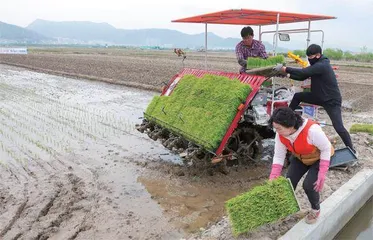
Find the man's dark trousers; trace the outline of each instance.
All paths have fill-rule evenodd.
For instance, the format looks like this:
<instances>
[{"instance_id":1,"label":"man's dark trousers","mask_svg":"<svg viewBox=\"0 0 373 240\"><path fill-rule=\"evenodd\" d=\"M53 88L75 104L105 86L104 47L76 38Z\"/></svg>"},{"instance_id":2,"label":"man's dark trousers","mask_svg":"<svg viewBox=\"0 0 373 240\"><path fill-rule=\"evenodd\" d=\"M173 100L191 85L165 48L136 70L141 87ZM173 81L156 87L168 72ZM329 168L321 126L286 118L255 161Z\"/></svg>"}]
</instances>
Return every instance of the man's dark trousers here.
<instances>
[{"instance_id":1,"label":"man's dark trousers","mask_svg":"<svg viewBox=\"0 0 373 240\"><path fill-rule=\"evenodd\" d=\"M294 110L298 107L301 102L318 105L323 107L327 113L332 122L333 126L335 130L341 138L345 145L349 147L354 151L355 151L352 144L351 138L349 132L345 128L343 124L342 118L341 107L341 99L332 99L325 102L321 102L316 99L312 94L312 92L300 92L295 94L291 102L289 107Z\"/></svg>"}]
</instances>

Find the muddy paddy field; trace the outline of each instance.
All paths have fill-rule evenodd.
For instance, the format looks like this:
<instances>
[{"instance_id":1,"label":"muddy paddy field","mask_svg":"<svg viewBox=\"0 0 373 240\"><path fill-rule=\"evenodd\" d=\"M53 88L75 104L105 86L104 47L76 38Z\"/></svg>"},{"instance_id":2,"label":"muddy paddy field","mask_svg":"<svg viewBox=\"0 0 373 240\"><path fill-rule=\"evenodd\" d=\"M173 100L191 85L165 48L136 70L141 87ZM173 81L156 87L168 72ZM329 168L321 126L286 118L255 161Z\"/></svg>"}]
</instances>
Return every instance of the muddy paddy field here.
<instances>
[{"instance_id":1,"label":"muddy paddy field","mask_svg":"<svg viewBox=\"0 0 373 240\"><path fill-rule=\"evenodd\" d=\"M135 130L134 125L141 122L142 113L156 92L142 89L160 89L162 81L167 81L182 68L181 60L171 52L62 49L53 50L35 49L28 56L0 56L0 62L19 66L0 65L0 239L233 239L224 209L224 202L266 180L269 175L270 163L266 162L230 169L228 176L216 171L211 175L208 171L182 165L181 160L161 145ZM369 65L357 67L342 62L337 72L344 101L344 122L348 128L354 123L373 123L373 67ZM373 168L373 136L360 133L351 135L359 153L359 164L347 171L331 170L321 196L325 199L362 168ZM303 216L302 212L281 221L264 227L241 239L275 239L286 232ZM237 66L231 53L210 53L209 68L237 72ZM201 53L187 54L184 67L203 68L203 57ZM300 187L296 192L304 210L309 207ZM340 142L332 127L325 126L325 130L340 146ZM326 113L321 111L321 116L329 123ZM93 80L100 80L122 84L112 84ZM131 88L122 85L138 87Z\"/></svg>"}]
</instances>

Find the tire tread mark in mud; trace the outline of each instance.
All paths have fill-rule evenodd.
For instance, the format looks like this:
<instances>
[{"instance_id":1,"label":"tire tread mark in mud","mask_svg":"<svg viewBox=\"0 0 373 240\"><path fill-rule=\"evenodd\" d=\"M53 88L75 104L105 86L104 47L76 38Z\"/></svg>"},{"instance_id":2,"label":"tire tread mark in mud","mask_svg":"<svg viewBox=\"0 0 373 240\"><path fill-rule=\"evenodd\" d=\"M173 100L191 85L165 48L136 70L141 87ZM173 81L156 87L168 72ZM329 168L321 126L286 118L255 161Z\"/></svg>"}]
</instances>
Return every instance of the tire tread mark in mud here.
<instances>
[{"instance_id":1,"label":"tire tread mark in mud","mask_svg":"<svg viewBox=\"0 0 373 240\"><path fill-rule=\"evenodd\" d=\"M66 189L64 185L58 185L59 189L40 212L36 222L40 221L41 217L48 215L50 209L53 205L55 201L63 195L68 193L66 192L73 193L67 204L70 206L61 213L59 213L57 217L48 224L48 226L44 227L34 239L37 240L42 240L50 238L50 229L59 228L61 224L69 219L73 216L73 211L81 209L81 208L74 207L74 204L80 201L80 195L82 194L81 189L80 183L82 183L82 179L78 177L73 173L69 173L67 176L70 183ZM76 239L80 232L87 231L93 227L86 225L86 221L89 214L92 214L92 205L87 212L82 220L76 228L77 229L69 239ZM85 192L82 193L85 194Z\"/></svg>"},{"instance_id":2,"label":"tire tread mark in mud","mask_svg":"<svg viewBox=\"0 0 373 240\"><path fill-rule=\"evenodd\" d=\"M48 202L40 212L38 216L36 221L37 221L42 217L47 215L50 209L53 205L54 202L60 193L61 191L61 189L58 189L54 195Z\"/></svg>"},{"instance_id":3,"label":"tire tread mark in mud","mask_svg":"<svg viewBox=\"0 0 373 240\"><path fill-rule=\"evenodd\" d=\"M72 240L76 239L81 232L87 231L91 229L93 227L89 226L85 226L83 227L79 227L77 231L70 237L69 236L68 240Z\"/></svg>"},{"instance_id":4,"label":"tire tread mark in mud","mask_svg":"<svg viewBox=\"0 0 373 240\"><path fill-rule=\"evenodd\" d=\"M72 240L76 239L78 235L82 232L90 230L93 227L85 224L89 215L94 215L93 209L95 208L96 210L99 206L99 199L97 198L98 194L98 178L99 176L96 170L92 169L89 169L92 174L93 178L92 180L93 180L92 184L94 184L94 186L95 192L91 195L95 204L92 204L89 210L85 215L78 229L68 240Z\"/></svg>"},{"instance_id":5,"label":"tire tread mark in mud","mask_svg":"<svg viewBox=\"0 0 373 240\"><path fill-rule=\"evenodd\" d=\"M63 211L62 213L58 214L57 218L50 222L49 225L41 230L34 240L48 239L49 237L50 232L49 230L53 228L57 228L60 227L61 223L71 218L72 217L71 210L69 207L68 209ZM53 203L58 197L57 195L56 197L51 199L43 209L40 213L36 221L40 219L39 218L47 215L50 209L53 205ZM62 191L59 191L58 195L62 194Z\"/></svg>"},{"instance_id":6,"label":"tire tread mark in mud","mask_svg":"<svg viewBox=\"0 0 373 240\"><path fill-rule=\"evenodd\" d=\"M25 208L27 204L28 200L28 197L18 208L15 215L13 217L9 223L0 233L0 237L4 237L6 233L10 230L17 220L18 218L19 220L20 216Z\"/></svg>"},{"instance_id":7,"label":"tire tread mark in mud","mask_svg":"<svg viewBox=\"0 0 373 240\"><path fill-rule=\"evenodd\" d=\"M21 233L18 233L16 236L11 239L11 240L15 240L19 239L22 235Z\"/></svg>"}]
</instances>

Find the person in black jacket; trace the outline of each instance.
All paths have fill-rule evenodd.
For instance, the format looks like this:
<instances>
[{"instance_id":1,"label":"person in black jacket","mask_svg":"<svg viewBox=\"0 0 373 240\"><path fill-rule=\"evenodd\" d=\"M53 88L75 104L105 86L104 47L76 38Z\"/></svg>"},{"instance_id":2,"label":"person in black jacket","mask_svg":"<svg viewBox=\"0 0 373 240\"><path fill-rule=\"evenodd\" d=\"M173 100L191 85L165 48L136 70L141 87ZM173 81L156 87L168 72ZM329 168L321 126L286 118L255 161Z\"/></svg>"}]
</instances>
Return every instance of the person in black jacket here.
<instances>
[{"instance_id":1,"label":"person in black jacket","mask_svg":"<svg viewBox=\"0 0 373 240\"><path fill-rule=\"evenodd\" d=\"M301 102L318 105L324 108L331 120L334 128L346 146L350 147L355 153L349 132L345 128L342 120L341 107L342 99L334 71L330 65L330 61L326 56L322 55L322 50L320 46L315 44L311 44L306 51L310 65L305 68L298 68L286 67L279 63L274 69L280 72L288 73L289 77L294 80L303 81L308 78L311 78L311 92L300 92L295 94L289 106L291 109L295 110Z\"/></svg>"}]
</instances>

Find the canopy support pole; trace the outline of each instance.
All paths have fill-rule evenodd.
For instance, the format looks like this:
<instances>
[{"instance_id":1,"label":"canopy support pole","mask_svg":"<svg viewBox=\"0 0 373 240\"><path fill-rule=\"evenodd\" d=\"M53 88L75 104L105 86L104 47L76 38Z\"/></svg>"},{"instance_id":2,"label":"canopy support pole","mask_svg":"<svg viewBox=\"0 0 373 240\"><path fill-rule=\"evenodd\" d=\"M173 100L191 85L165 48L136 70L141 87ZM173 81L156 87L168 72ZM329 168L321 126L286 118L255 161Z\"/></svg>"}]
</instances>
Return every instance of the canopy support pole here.
<instances>
[{"instance_id":1,"label":"canopy support pole","mask_svg":"<svg viewBox=\"0 0 373 240\"><path fill-rule=\"evenodd\" d=\"M277 17L276 30L276 36L274 46L274 56L278 55L277 54L278 40L279 25L280 17L280 13L277 13Z\"/></svg>"},{"instance_id":2,"label":"canopy support pole","mask_svg":"<svg viewBox=\"0 0 373 240\"><path fill-rule=\"evenodd\" d=\"M307 49L309 47L310 43L311 33L311 29L310 31L311 27L311 21L308 21L308 28L307 43Z\"/></svg>"},{"instance_id":3,"label":"canopy support pole","mask_svg":"<svg viewBox=\"0 0 373 240\"><path fill-rule=\"evenodd\" d=\"M205 70L207 70L207 23L205 23Z\"/></svg>"},{"instance_id":4,"label":"canopy support pole","mask_svg":"<svg viewBox=\"0 0 373 240\"><path fill-rule=\"evenodd\" d=\"M259 25L259 41L261 41L262 35L261 29L261 25Z\"/></svg>"},{"instance_id":5,"label":"canopy support pole","mask_svg":"<svg viewBox=\"0 0 373 240\"><path fill-rule=\"evenodd\" d=\"M276 55L278 43L279 24L280 18L280 13L277 13L277 19L276 30L276 34L274 50L274 56L278 55L277 54ZM273 114L275 103L274 95L275 91L275 78L273 77L271 78L272 82L272 94L271 111L271 115Z\"/></svg>"}]
</instances>

